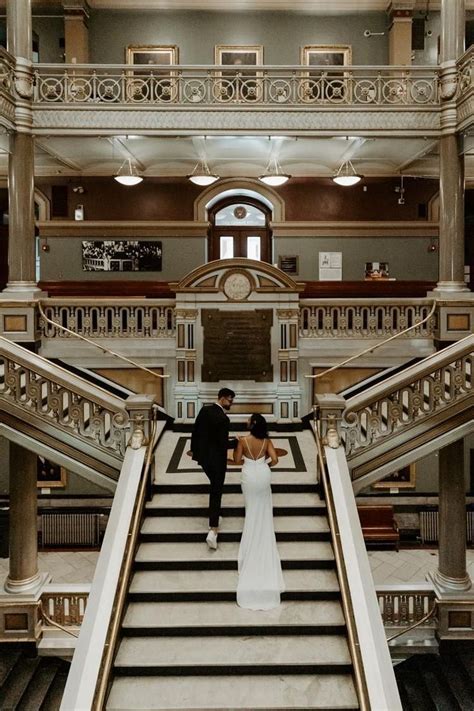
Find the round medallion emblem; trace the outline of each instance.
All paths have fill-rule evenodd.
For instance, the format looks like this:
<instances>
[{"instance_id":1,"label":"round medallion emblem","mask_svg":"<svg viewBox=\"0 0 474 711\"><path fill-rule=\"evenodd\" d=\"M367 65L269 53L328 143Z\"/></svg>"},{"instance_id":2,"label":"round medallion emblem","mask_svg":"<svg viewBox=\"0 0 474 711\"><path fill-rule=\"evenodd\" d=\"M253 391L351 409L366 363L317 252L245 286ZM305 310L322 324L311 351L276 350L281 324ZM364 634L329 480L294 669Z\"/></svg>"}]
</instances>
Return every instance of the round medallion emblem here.
<instances>
[{"instance_id":1,"label":"round medallion emblem","mask_svg":"<svg viewBox=\"0 0 474 711\"><path fill-rule=\"evenodd\" d=\"M252 289L250 280L244 273L236 272L229 275L225 281L223 291L228 298L234 300L243 300L247 298Z\"/></svg>"}]
</instances>

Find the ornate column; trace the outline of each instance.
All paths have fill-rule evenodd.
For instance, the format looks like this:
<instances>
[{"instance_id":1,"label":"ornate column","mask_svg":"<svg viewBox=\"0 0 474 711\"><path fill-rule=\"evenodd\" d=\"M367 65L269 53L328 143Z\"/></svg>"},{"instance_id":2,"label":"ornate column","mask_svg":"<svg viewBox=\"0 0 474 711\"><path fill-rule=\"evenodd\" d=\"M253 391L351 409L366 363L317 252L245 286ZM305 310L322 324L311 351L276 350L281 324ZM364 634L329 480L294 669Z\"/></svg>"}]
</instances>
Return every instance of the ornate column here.
<instances>
[{"instance_id":1,"label":"ornate column","mask_svg":"<svg viewBox=\"0 0 474 711\"><path fill-rule=\"evenodd\" d=\"M66 63L72 63L85 64L89 62L89 47L88 24L90 9L87 0L66 0L63 4L65 15L64 19L65 41L65 59Z\"/></svg>"},{"instance_id":2,"label":"ornate column","mask_svg":"<svg viewBox=\"0 0 474 711\"><path fill-rule=\"evenodd\" d=\"M456 61L464 51L465 0L441 0L441 36L440 40L441 60L441 92L442 110L441 119L442 135L440 141L440 219L439 252L439 280L435 292L441 292L444 296L454 293L469 291L464 282L464 159L461 139L456 133L456 105L455 100L457 89Z\"/></svg>"},{"instance_id":3,"label":"ornate column","mask_svg":"<svg viewBox=\"0 0 474 711\"><path fill-rule=\"evenodd\" d=\"M388 13L390 24L388 35L389 43L389 64L394 65L405 65L410 66L412 61L412 20L414 1L398 1L396 0L389 5Z\"/></svg>"},{"instance_id":4,"label":"ornate column","mask_svg":"<svg viewBox=\"0 0 474 711\"><path fill-rule=\"evenodd\" d=\"M33 123L32 114L33 78L31 58L32 37L31 30L31 0L7 0L7 28L8 50L16 59L14 86L16 102L15 117L16 131L10 138L9 177L9 281L3 293L3 298L13 299L30 299L42 293L36 287L35 272L34 203L34 140L31 132Z\"/></svg>"},{"instance_id":5,"label":"ornate column","mask_svg":"<svg viewBox=\"0 0 474 711\"><path fill-rule=\"evenodd\" d=\"M9 558L9 573L5 583L5 590L10 593L22 593L34 591L39 585L41 578L38 568L37 545L37 458L35 454L14 443L10 442L10 535Z\"/></svg>"}]
</instances>

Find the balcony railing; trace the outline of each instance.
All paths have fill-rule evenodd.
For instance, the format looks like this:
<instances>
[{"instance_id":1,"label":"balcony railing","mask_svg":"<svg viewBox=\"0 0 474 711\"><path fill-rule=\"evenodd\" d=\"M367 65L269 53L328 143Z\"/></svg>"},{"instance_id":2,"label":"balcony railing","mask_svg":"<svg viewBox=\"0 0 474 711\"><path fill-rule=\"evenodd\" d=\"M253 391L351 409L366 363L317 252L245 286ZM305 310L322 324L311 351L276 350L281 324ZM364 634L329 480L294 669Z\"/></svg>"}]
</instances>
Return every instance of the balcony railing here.
<instances>
[{"instance_id":1,"label":"balcony railing","mask_svg":"<svg viewBox=\"0 0 474 711\"><path fill-rule=\"evenodd\" d=\"M197 65L193 66L175 65L163 68L132 65L89 65L39 64L35 66L35 86L34 101L41 106L62 104L71 105L121 105L174 107L179 106L264 106L277 108L322 106L329 107L359 106L408 107L439 107L439 71L437 67L359 66L332 67L322 66L242 66L236 67L216 65L208 66Z\"/></svg>"}]
</instances>

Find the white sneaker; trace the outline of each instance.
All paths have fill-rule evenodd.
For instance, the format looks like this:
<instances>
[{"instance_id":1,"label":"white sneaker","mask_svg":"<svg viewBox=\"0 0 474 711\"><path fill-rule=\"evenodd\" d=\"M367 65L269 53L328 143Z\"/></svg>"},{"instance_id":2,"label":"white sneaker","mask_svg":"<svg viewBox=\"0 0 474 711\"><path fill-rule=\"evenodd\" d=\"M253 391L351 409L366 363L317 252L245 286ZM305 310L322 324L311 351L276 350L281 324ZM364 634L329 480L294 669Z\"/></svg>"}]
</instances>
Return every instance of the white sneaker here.
<instances>
[{"instance_id":1,"label":"white sneaker","mask_svg":"<svg viewBox=\"0 0 474 711\"><path fill-rule=\"evenodd\" d=\"M217 534L211 529L208 534L206 538L206 542L209 548L215 550L217 549Z\"/></svg>"}]
</instances>

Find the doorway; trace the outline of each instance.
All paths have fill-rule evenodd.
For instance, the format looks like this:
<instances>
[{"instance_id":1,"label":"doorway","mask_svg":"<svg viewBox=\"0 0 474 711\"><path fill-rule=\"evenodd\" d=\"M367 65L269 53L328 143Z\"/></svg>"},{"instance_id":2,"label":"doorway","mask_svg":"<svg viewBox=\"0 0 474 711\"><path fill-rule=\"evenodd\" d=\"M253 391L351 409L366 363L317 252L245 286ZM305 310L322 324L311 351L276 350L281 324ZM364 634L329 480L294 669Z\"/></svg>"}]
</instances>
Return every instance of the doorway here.
<instances>
[{"instance_id":1,"label":"doorway","mask_svg":"<svg viewBox=\"0 0 474 711\"><path fill-rule=\"evenodd\" d=\"M210 224L208 249L209 261L242 257L271 263L272 254L271 243L271 231L270 227L271 211L266 205L253 198L240 196L233 196L220 201L214 205L209 213Z\"/></svg>"}]
</instances>

